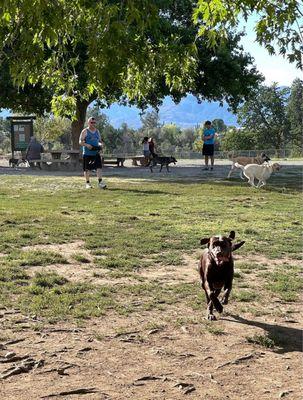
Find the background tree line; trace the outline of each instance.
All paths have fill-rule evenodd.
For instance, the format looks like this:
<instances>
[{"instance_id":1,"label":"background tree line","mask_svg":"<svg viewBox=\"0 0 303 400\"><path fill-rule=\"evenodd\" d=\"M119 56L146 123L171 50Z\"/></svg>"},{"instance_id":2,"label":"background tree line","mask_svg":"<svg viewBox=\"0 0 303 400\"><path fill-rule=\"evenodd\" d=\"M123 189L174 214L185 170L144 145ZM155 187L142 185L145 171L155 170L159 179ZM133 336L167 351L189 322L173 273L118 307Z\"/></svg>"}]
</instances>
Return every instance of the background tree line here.
<instances>
[{"instance_id":1,"label":"background tree line","mask_svg":"<svg viewBox=\"0 0 303 400\"><path fill-rule=\"evenodd\" d=\"M268 86L260 86L237 110L237 116L241 128L225 125L222 119L214 119L213 124L219 135L216 146L219 151L274 149L278 155L278 151L288 149L294 156L302 155L303 139L303 81L297 78L290 88L280 88L276 85ZM108 118L97 104L88 109L87 116L94 116L97 121L97 126L104 141L106 153L141 153L141 141L144 136L153 137L157 146L157 151L161 153L187 151L199 152L202 147L202 126L182 128L174 124L161 124L159 115L155 110L143 114L141 118L142 126L138 129L134 129L128 126L126 122L119 128L112 127ZM71 148L71 121L65 118L49 115L37 118L34 129L37 137L46 145L52 148ZM10 151L10 129L8 121L0 119L0 148L4 151Z\"/></svg>"}]
</instances>

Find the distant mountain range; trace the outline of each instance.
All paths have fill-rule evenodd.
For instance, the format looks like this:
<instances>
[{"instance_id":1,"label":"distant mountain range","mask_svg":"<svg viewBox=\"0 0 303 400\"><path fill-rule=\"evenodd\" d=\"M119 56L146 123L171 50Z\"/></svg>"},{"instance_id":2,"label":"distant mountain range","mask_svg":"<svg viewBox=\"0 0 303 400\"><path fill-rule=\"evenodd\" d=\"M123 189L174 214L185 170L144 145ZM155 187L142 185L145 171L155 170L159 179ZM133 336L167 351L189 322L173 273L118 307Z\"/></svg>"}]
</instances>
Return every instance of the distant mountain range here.
<instances>
[{"instance_id":1,"label":"distant mountain range","mask_svg":"<svg viewBox=\"0 0 303 400\"><path fill-rule=\"evenodd\" d=\"M176 104L168 97L165 98L161 107L159 107L159 115L161 123L167 124L172 123L183 128L195 126L206 120L222 119L226 125L238 126L236 116L228 110L227 104L225 104L221 107L218 102L203 102L199 104L194 96L188 95L186 98L182 99L180 103ZM138 128L142 125L140 118L140 110L134 106L130 107L113 104L109 109L105 109L101 112L107 115L111 124L116 128L120 127L122 123L127 123L128 126L134 128ZM0 116L4 118L9 115L9 110L2 110Z\"/></svg>"},{"instance_id":2,"label":"distant mountain range","mask_svg":"<svg viewBox=\"0 0 303 400\"><path fill-rule=\"evenodd\" d=\"M222 119L226 125L238 126L236 115L229 111L226 103L221 107L218 102L203 102L199 104L194 96L188 95L186 98L182 99L180 103L176 105L168 96L164 100L162 106L159 107L159 115L161 123L168 124L172 123L183 128L195 126L206 120ZM110 122L115 128L120 127L122 123L126 122L129 127L138 128L142 125L140 118L140 110L135 107L121 106L114 103L110 108L101 111L108 116Z\"/></svg>"}]
</instances>

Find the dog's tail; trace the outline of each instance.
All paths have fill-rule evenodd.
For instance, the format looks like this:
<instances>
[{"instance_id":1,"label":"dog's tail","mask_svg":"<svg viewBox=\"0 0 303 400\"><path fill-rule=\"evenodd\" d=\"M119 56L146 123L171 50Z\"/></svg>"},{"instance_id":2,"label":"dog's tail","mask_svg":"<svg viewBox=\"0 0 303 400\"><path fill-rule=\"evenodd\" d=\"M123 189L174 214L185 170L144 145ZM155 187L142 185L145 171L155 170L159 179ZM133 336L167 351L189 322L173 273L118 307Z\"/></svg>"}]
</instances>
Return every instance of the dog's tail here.
<instances>
[{"instance_id":1,"label":"dog's tail","mask_svg":"<svg viewBox=\"0 0 303 400\"><path fill-rule=\"evenodd\" d=\"M236 162L234 165L235 165L235 167L242 169L243 172L244 170L244 166Z\"/></svg>"}]
</instances>

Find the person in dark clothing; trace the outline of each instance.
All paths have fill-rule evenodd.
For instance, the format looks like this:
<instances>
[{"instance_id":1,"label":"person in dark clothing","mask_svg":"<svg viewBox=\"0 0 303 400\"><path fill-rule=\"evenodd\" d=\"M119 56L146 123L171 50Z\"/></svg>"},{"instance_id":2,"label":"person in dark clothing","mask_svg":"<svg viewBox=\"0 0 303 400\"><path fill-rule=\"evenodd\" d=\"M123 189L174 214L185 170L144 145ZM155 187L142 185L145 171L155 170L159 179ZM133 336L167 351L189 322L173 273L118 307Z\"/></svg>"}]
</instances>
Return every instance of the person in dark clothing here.
<instances>
[{"instance_id":1,"label":"person in dark clothing","mask_svg":"<svg viewBox=\"0 0 303 400\"><path fill-rule=\"evenodd\" d=\"M36 138L33 135L30 139L30 141L26 151L25 158L29 163L32 168L35 164L36 163L32 160L39 160L41 159L41 155L44 151L42 144L38 142ZM36 161L37 166L41 169L41 165L39 161Z\"/></svg>"},{"instance_id":2,"label":"person in dark clothing","mask_svg":"<svg viewBox=\"0 0 303 400\"><path fill-rule=\"evenodd\" d=\"M155 149L155 144L153 138L151 137L148 142L149 144L149 151L151 156L154 157L156 156Z\"/></svg>"}]
</instances>

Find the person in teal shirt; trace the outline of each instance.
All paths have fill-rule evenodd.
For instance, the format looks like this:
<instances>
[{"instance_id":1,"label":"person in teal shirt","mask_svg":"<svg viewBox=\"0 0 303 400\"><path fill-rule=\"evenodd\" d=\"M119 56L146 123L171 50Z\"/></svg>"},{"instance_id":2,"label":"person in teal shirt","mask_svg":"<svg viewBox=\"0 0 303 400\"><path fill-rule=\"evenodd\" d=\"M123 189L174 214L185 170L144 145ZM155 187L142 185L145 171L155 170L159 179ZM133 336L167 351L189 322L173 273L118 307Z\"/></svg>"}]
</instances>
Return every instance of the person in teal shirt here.
<instances>
[{"instance_id":1,"label":"person in teal shirt","mask_svg":"<svg viewBox=\"0 0 303 400\"><path fill-rule=\"evenodd\" d=\"M216 134L216 132L212 125L211 121L206 121L204 125L203 136L202 135L203 145L202 153L205 157L205 166L204 170L208 170L209 160L210 157L211 165L210 169L213 170L214 162L214 146Z\"/></svg>"}]
</instances>

